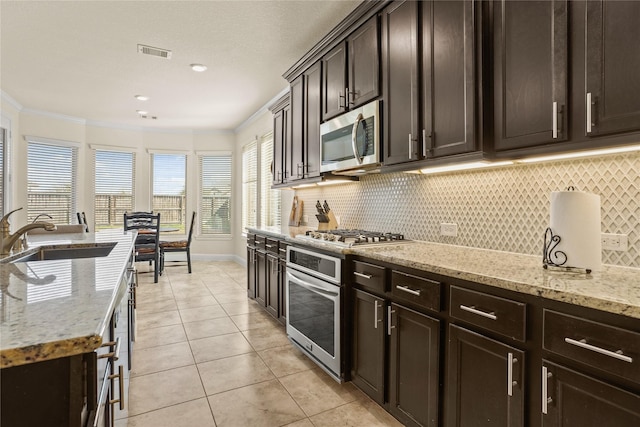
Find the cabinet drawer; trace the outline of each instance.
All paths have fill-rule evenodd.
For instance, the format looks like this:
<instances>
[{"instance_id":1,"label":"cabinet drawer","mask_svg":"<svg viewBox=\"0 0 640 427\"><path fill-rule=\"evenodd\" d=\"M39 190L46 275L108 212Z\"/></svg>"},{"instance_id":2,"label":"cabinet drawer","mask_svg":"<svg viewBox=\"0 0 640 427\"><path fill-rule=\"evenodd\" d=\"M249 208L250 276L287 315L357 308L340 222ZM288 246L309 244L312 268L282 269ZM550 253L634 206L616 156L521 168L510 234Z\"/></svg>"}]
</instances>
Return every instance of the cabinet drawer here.
<instances>
[{"instance_id":1,"label":"cabinet drawer","mask_svg":"<svg viewBox=\"0 0 640 427\"><path fill-rule=\"evenodd\" d=\"M358 261L353 261L353 273L352 277L354 282L372 290L381 293L385 292L385 268L367 263Z\"/></svg>"},{"instance_id":2,"label":"cabinet drawer","mask_svg":"<svg viewBox=\"0 0 640 427\"><path fill-rule=\"evenodd\" d=\"M247 246L251 246L251 247L255 246L255 239L256 235L252 233L247 233Z\"/></svg>"},{"instance_id":3,"label":"cabinet drawer","mask_svg":"<svg viewBox=\"0 0 640 427\"><path fill-rule=\"evenodd\" d=\"M400 300L409 302L434 311L441 311L441 283L439 282L419 277L396 271L392 271L391 292L394 298Z\"/></svg>"},{"instance_id":4,"label":"cabinet drawer","mask_svg":"<svg viewBox=\"0 0 640 427\"><path fill-rule=\"evenodd\" d=\"M255 237L255 244L256 248L263 249L263 250L266 249L266 238L265 236L257 235Z\"/></svg>"},{"instance_id":5,"label":"cabinet drawer","mask_svg":"<svg viewBox=\"0 0 640 427\"><path fill-rule=\"evenodd\" d=\"M480 327L523 342L526 340L526 304L519 302L483 293L452 286L450 297L450 316L465 321Z\"/></svg>"},{"instance_id":6,"label":"cabinet drawer","mask_svg":"<svg viewBox=\"0 0 640 427\"><path fill-rule=\"evenodd\" d=\"M265 247L267 251L268 252L273 254L277 256L279 253L278 249L279 247L279 241L278 239L270 238L267 237L265 243Z\"/></svg>"},{"instance_id":7,"label":"cabinet drawer","mask_svg":"<svg viewBox=\"0 0 640 427\"><path fill-rule=\"evenodd\" d=\"M588 365L634 381L640 384L640 334L613 326L545 309L544 314L543 347L547 350Z\"/></svg>"}]
</instances>

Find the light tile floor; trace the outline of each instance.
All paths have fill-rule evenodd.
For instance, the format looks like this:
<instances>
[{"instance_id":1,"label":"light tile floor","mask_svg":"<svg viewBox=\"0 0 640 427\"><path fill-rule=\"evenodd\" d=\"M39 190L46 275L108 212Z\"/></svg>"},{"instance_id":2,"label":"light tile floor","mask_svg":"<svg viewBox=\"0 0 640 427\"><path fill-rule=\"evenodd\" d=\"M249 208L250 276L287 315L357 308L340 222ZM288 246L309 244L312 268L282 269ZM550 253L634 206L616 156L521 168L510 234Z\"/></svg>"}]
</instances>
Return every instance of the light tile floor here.
<instances>
[{"instance_id":1,"label":"light tile floor","mask_svg":"<svg viewBox=\"0 0 640 427\"><path fill-rule=\"evenodd\" d=\"M137 339L135 343L127 410L116 419L115 427L205 427L280 426L302 427L375 426L402 426L397 421L350 383L339 385L289 343L283 327L246 296L246 269L233 262L193 262L193 274L188 274L184 265L169 265L157 284L153 284L153 274L140 274L137 298ZM140 271L148 271L145 263L138 263Z\"/></svg>"}]
</instances>

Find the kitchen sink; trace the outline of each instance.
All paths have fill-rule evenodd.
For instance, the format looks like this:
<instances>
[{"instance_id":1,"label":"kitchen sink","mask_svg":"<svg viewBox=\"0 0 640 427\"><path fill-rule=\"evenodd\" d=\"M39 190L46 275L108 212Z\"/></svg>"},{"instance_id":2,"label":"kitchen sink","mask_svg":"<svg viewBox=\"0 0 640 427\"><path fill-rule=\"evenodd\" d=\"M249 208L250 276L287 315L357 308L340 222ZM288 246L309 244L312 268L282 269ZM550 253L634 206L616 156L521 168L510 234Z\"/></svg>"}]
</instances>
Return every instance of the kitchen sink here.
<instances>
[{"instance_id":1,"label":"kitchen sink","mask_svg":"<svg viewBox=\"0 0 640 427\"><path fill-rule=\"evenodd\" d=\"M26 262L50 260L72 259L102 257L108 256L117 243L115 242L107 242L103 243L80 244L64 245L59 245L45 246L40 248L35 252L12 261L15 263L20 262Z\"/></svg>"}]
</instances>

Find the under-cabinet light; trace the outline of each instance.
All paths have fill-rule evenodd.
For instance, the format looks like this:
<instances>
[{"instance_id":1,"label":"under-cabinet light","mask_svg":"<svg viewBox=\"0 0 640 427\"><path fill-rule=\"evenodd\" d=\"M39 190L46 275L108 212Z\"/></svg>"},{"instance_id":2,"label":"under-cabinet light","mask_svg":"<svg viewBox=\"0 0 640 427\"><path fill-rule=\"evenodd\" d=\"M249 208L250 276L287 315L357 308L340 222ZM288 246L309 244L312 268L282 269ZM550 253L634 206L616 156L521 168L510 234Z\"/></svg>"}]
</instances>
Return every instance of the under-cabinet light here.
<instances>
[{"instance_id":1,"label":"under-cabinet light","mask_svg":"<svg viewBox=\"0 0 640 427\"><path fill-rule=\"evenodd\" d=\"M579 158L611 154L640 151L640 145L632 145L628 146L611 148L576 152L544 156L520 159L515 162L519 163L532 163L559 160Z\"/></svg>"},{"instance_id":2,"label":"under-cabinet light","mask_svg":"<svg viewBox=\"0 0 640 427\"><path fill-rule=\"evenodd\" d=\"M512 165L514 161L487 162L489 161L480 161L476 162L472 162L435 167L430 167L419 170L423 174L431 174L447 172L469 170L483 168L496 167L508 165Z\"/></svg>"},{"instance_id":3,"label":"under-cabinet light","mask_svg":"<svg viewBox=\"0 0 640 427\"><path fill-rule=\"evenodd\" d=\"M291 186L291 189L298 189L311 187L315 187L317 185L314 183L310 183L306 184L301 184L293 186Z\"/></svg>"},{"instance_id":4,"label":"under-cabinet light","mask_svg":"<svg viewBox=\"0 0 640 427\"><path fill-rule=\"evenodd\" d=\"M333 179L324 181L322 181L315 184L319 186L324 186L342 184L351 183L355 182L354 180L342 179Z\"/></svg>"}]
</instances>

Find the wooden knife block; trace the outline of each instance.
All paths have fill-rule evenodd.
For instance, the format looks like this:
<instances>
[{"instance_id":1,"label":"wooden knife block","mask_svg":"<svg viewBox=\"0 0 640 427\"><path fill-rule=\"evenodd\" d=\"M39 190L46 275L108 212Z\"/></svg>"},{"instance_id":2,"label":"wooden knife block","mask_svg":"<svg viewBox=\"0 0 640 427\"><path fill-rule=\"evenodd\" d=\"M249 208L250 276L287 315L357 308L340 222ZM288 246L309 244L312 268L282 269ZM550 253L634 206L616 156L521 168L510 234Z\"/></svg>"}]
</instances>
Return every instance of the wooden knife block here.
<instances>
[{"instance_id":1,"label":"wooden knife block","mask_svg":"<svg viewBox=\"0 0 640 427\"><path fill-rule=\"evenodd\" d=\"M338 224L336 219L333 213L333 211L330 211L326 214L330 222L319 222L318 225L318 231L325 231L334 230L338 228Z\"/></svg>"}]
</instances>

